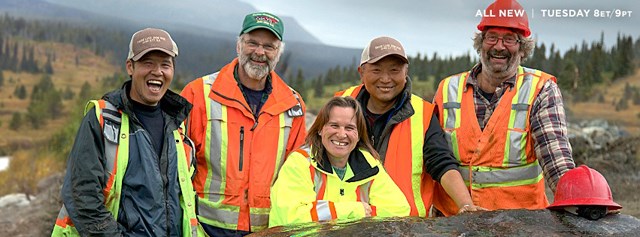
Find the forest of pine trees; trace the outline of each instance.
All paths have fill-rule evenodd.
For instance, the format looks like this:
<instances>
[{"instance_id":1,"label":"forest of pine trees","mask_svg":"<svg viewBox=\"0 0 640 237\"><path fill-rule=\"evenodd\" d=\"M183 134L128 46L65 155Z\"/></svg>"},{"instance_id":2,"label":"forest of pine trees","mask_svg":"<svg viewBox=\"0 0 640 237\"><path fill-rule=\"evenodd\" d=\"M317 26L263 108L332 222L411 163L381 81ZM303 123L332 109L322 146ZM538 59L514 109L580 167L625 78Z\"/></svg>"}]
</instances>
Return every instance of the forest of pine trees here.
<instances>
[{"instance_id":1,"label":"forest of pine trees","mask_svg":"<svg viewBox=\"0 0 640 237\"><path fill-rule=\"evenodd\" d=\"M633 73L640 60L640 38L635 40L630 36L618 35L616 44L608 48L604 45L604 34L600 40L589 44L584 40L580 46L576 45L562 54L552 43L548 48L544 43L537 44L532 56L524 62L523 66L539 69L556 76L561 89L572 97L574 101L583 101L588 98L594 85L612 82ZM468 70L477 63L477 58L468 54L454 57L442 57L435 52L431 57L419 55L409 58L410 63L409 72L411 78L420 81L433 79L433 89L435 90L441 80L448 76ZM320 95L326 96L322 85L334 85L352 81L356 85L359 81L356 65L338 66L329 70L323 75L309 79L300 80L299 76L288 82L295 85L296 90L303 91L312 87L314 96ZM302 75L302 71L298 70L297 75ZM293 78L290 74L284 78ZM629 90L640 90L635 87ZM624 96L622 100L627 100Z\"/></svg>"},{"instance_id":2,"label":"forest of pine trees","mask_svg":"<svg viewBox=\"0 0 640 237\"><path fill-rule=\"evenodd\" d=\"M594 85L613 82L634 72L640 58L640 40L627 35L619 34L614 45L608 46L604 44L604 33L599 40L590 43L583 41L563 53L553 45L538 44L532 56L522 64L525 66L540 69L556 76L562 90L572 95L573 101L581 101L589 95ZM30 20L15 18L6 14L0 17L0 70L53 74L52 63L55 59L55 54L47 53L37 61L34 46L17 39L18 37L35 41L49 41L73 44L77 47L88 48L99 55L115 55L114 63L123 63L112 50L121 48L126 45L128 37L122 31L108 30L92 26L79 27L60 22L53 22ZM314 97L327 96L323 86L351 82L356 85L359 81L356 64L336 66L319 75L305 77L304 68L293 69L286 65L289 61L285 55L277 72L295 89L304 95L310 88ZM443 56L436 53L430 56L419 54L410 58L409 74L416 81L433 81L433 90L437 87L440 80L447 76L467 70L477 63L477 55ZM208 69L213 65L223 65L229 62L214 55L210 57L201 58ZM184 85L192 77L187 73L176 73L176 86ZM196 70L193 62L184 64L178 63L180 71ZM23 88L16 88L16 95L22 97ZM182 80L182 75L187 75L186 80ZM188 44L184 47L194 47L194 45Z\"/></svg>"}]
</instances>

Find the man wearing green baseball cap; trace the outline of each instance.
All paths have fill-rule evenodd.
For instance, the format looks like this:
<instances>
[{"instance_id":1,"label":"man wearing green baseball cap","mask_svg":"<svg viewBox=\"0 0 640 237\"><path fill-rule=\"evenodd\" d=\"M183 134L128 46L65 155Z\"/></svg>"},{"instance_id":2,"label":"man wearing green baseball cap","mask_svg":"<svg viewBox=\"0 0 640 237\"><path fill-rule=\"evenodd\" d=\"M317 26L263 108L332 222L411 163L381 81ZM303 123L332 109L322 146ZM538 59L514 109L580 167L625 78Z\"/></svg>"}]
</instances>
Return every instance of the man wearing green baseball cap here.
<instances>
[{"instance_id":1,"label":"man wearing green baseball cap","mask_svg":"<svg viewBox=\"0 0 640 237\"><path fill-rule=\"evenodd\" d=\"M195 142L197 162L197 171L193 182L198 196L198 219L209 236L241 236L265 229L268 225L270 206L270 188L281 165L287 155L302 144L306 136L305 121L305 105L299 94L288 86L274 71L277 63L284 49L283 37L284 27L281 19L271 13L259 12L250 14L245 17L236 45L237 58L217 72L198 78L187 85L181 93L194 107L190 115L185 122L187 135Z\"/></svg>"}]
</instances>

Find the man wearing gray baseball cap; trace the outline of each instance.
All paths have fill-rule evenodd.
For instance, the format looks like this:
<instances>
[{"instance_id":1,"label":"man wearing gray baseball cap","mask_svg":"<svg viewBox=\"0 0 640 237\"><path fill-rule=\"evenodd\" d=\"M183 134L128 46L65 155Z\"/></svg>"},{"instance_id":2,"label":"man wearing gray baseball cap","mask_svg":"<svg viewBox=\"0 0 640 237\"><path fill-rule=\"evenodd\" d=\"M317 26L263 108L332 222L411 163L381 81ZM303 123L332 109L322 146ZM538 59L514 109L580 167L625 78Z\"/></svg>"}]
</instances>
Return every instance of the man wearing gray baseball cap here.
<instances>
[{"instance_id":1,"label":"man wearing gray baseball cap","mask_svg":"<svg viewBox=\"0 0 640 237\"><path fill-rule=\"evenodd\" d=\"M448 145L434 112L434 106L411 92L411 79L408 75L409 60L401 43L394 38L382 36L370 41L363 51L358 69L362 84L336 93L337 96L352 96L362 105L367 123L367 129L374 147L379 154L385 169L404 194L411 207L410 216L429 217L435 182L441 183L447 192L455 201L459 208L459 212L485 210L472 204L471 198L457 169L458 163Z\"/></svg>"},{"instance_id":2,"label":"man wearing gray baseball cap","mask_svg":"<svg viewBox=\"0 0 640 237\"><path fill-rule=\"evenodd\" d=\"M129 52L125 63L127 72L131 80L126 81L121 88L105 94L102 99L89 101L68 160L67 170L61 193L63 205L51 236L196 236L200 230L195 212L195 194L191 180L195 158L192 142L184 135L180 126L193 106L184 98L168 89L174 75L175 58L178 54L177 45L166 31L153 28L146 28L133 34L129 46Z\"/></svg>"}]
</instances>

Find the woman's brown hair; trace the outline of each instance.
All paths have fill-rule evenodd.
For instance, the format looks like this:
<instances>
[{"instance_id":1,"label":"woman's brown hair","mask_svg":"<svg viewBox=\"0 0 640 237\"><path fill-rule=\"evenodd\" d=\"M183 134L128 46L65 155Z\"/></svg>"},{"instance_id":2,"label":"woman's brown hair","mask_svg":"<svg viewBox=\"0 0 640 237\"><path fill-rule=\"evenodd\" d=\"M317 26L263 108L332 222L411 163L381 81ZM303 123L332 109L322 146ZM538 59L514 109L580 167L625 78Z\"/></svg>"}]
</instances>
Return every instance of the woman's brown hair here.
<instances>
[{"instance_id":1,"label":"woman's brown hair","mask_svg":"<svg viewBox=\"0 0 640 237\"><path fill-rule=\"evenodd\" d=\"M360 148L366 150L372 154L374 158L379 159L379 155L374 149L368 136L363 110L357 101L351 97L333 97L321 108L314 122L308 132L305 142L306 145L311 147L311 155L318 164L322 164L322 158L327 157L325 153L326 151L322 143L322 139L319 134L322 130L324 126L329 120L330 111L334 107L353 108L355 112L354 113L359 140L356 146L356 149Z\"/></svg>"}]
</instances>

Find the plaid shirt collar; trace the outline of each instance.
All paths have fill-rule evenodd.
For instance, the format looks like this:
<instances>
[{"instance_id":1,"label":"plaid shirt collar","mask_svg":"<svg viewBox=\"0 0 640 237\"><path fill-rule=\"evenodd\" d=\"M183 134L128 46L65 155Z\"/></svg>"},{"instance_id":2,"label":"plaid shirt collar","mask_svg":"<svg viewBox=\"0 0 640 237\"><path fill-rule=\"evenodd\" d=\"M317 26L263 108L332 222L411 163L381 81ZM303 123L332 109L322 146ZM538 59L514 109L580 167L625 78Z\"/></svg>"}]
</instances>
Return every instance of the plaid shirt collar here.
<instances>
[{"instance_id":1,"label":"plaid shirt collar","mask_svg":"<svg viewBox=\"0 0 640 237\"><path fill-rule=\"evenodd\" d=\"M477 77L480 72L482 71L482 67L481 63L477 63L471 70L471 73L469 78L466 83L467 88L470 84L474 89L474 91L478 91L479 90ZM511 87L515 86L516 82L516 75L514 75L514 76L503 82L500 86L501 89L511 88Z\"/></svg>"}]
</instances>

